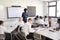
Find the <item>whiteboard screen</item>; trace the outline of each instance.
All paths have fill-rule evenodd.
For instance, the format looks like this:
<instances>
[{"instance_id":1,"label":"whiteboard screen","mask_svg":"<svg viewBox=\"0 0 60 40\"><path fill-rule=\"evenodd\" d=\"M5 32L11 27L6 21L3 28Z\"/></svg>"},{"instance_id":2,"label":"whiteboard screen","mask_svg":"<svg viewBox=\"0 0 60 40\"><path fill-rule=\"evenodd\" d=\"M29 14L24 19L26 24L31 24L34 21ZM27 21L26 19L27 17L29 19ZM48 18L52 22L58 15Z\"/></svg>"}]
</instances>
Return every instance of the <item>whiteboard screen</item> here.
<instances>
[{"instance_id":1,"label":"whiteboard screen","mask_svg":"<svg viewBox=\"0 0 60 40\"><path fill-rule=\"evenodd\" d=\"M8 17L11 18L17 17L21 17L24 10L24 8L20 7L8 7Z\"/></svg>"}]
</instances>

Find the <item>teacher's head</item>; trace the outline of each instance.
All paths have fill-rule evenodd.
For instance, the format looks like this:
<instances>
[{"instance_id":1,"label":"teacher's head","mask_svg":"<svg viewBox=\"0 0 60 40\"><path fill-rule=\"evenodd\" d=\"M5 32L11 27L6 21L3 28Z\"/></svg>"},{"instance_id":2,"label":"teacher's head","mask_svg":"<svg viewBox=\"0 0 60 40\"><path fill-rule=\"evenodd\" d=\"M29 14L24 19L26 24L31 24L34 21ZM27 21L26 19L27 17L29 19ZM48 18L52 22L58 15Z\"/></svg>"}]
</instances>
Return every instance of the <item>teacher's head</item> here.
<instances>
[{"instance_id":1,"label":"teacher's head","mask_svg":"<svg viewBox=\"0 0 60 40\"><path fill-rule=\"evenodd\" d=\"M26 9L25 7L24 12L27 12L27 8Z\"/></svg>"}]
</instances>

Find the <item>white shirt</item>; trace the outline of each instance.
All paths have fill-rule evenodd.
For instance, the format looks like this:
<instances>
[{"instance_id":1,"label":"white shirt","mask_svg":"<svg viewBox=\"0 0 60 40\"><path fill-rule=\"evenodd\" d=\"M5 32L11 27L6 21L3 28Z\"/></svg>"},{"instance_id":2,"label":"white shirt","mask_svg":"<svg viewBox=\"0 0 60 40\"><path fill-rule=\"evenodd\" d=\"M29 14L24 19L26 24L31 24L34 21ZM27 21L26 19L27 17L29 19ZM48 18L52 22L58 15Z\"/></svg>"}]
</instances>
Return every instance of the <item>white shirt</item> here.
<instances>
[{"instance_id":1,"label":"white shirt","mask_svg":"<svg viewBox=\"0 0 60 40\"><path fill-rule=\"evenodd\" d=\"M49 18L45 18L45 19L44 23L48 25L49 24L48 19Z\"/></svg>"},{"instance_id":2,"label":"white shirt","mask_svg":"<svg viewBox=\"0 0 60 40\"><path fill-rule=\"evenodd\" d=\"M58 28L59 26L60 25L56 22L51 22L51 28Z\"/></svg>"},{"instance_id":3,"label":"white shirt","mask_svg":"<svg viewBox=\"0 0 60 40\"><path fill-rule=\"evenodd\" d=\"M43 19L38 19L37 22L39 24L44 24L44 23Z\"/></svg>"},{"instance_id":4,"label":"white shirt","mask_svg":"<svg viewBox=\"0 0 60 40\"><path fill-rule=\"evenodd\" d=\"M0 26L0 34L4 34L5 31L6 33L6 28L4 26Z\"/></svg>"},{"instance_id":5,"label":"white shirt","mask_svg":"<svg viewBox=\"0 0 60 40\"><path fill-rule=\"evenodd\" d=\"M59 24L57 22L54 27L54 28L58 28L59 26Z\"/></svg>"},{"instance_id":6,"label":"white shirt","mask_svg":"<svg viewBox=\"0 0 60 40\"><path fill-rule=\"evenodd\" d=\"M38 19L36 21L34 18L34 23L37 23Z\"/></svg>"},{"instance_id":7,"label":"white shirt","mask_svg":"<svg viewBox=\"0 0 60 40\"><path fill-rule=\"evenodd\" d=\"M26 23L25 24L22 28L22 29L26 36L31 32L34 32L34 30L35 29L31 28L31 24L28 22Z\"/></svg>"},{"instance_id":8,"label":"white shirt","mask_svg":"<svg viewBox=\"0 0 60 40\"><path fill-rule=\"evenodd\" d=\"M24 23L23 21L19 22L18 21L19 27L23 27Z\"/></svg>"}]
</instances>

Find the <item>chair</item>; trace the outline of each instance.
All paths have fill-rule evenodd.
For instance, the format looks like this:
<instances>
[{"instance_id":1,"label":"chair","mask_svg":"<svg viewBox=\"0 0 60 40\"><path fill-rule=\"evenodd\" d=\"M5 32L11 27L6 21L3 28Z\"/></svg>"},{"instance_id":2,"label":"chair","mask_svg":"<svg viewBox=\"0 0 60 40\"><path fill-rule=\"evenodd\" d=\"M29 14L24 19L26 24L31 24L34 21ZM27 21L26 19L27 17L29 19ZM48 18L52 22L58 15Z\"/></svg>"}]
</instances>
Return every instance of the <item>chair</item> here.
<instances>
[{"instance_id":1,"label":"chair","mask_svg":"<svg viewBox=\"0 0 60 40\"><path fill-rule=\"evenodd\" d=\"M5 40L5 35L4 34L0 34L0 40Z\"/></svg>"},{"instance_id":2,"label":"chair","mask_svg":"<svg viewBox=\"0 0 60 40\"><path fill-rule=\"evenodd\" d=\"M36 33L34 33L34 40L41 40L41 35Z\"/></svg>"},{"instance_id":3,"label":"chair","mask_svg":"<svg viewBox=\"0 0 60 40\"><path fill-rule=\"evenodd\" d=\"M31 39L27 39L25 33L23 32L21 26L20 28L19 26L18 31L21 35L25 37L26 40L33 40ZM20 31L20 29L21 29L21 30Z\"/></svg>"},{"instance_id":4,"label":"chair","mask_svg":"<svg viewBox=\"0 0 60 40\"><path fill-rule=\"evenodd\" d=\"M21 28L20 26L17 30L18 31L14 30L16 31L13 31L13 35L16 39L17 37L17 40L25 40L25 39L22 33Z\"/></svg>"},{"instance_id":5,"label":"chair","mask_svg":"<svg viewBox=\"0 0 60 40\"><path fill-rule=\"evenodd\" d=\"M19 27L18 30L18 32L22 32L22 27Z\"/></svg>"},{"instance_id":6,"label":"chair","mask_svg":"<svg viewBox=\"0 0 60 40\"><path fill-rule=\"evenodd\" d=\"M13 38L17 38L17 40L20 40L18 36L18 32L19 24L16 29L12 32L13 36Z\"/></svg>"}]
</instances>

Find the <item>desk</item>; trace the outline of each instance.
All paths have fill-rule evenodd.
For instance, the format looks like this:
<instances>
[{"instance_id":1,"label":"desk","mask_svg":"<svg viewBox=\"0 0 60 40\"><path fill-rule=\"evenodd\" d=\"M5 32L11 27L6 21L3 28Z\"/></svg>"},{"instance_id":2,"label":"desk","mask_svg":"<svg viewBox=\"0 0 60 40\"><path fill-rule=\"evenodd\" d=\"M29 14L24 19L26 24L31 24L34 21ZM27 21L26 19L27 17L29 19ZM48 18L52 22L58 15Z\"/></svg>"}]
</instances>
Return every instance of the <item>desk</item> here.
<instances>
[{"instance_id":1,"label":"desk","mask_svg":"<svg viewBox=\"0 0 60 40\"><path fill-rule=\"evenodd\" d=\"M15 26L9 27L5 27L7 28L6 32L9 33L10 33L16 29L18 25L17 23Z\"/></svg>"},{"instance_id":2,"label":"desk","mask_svg":"<svg viewBox=\"0 0 60 40\"><path fill-rule=\"evenodd\" d=\"M16 22L6 22L5 26L7 30L6 29L6 33L9 33L11 36L11 40L12 40L12 32L17 28L18 24L18 22L14 23Z\"/></svg>"},{"instance_id":3,"label":"desk","mask_svg":"<svg viewBox=\"0 0 60 40\"><path fill-rule=\"evenodd\" d=\"M44 28L39 28L37 32L35 32L46 37L50 38L54 40L59 40L60 38L60 31L52 32L48 30L50 29Z\"/></svg>"}]
</instances>

